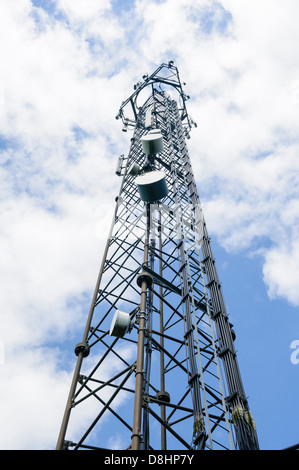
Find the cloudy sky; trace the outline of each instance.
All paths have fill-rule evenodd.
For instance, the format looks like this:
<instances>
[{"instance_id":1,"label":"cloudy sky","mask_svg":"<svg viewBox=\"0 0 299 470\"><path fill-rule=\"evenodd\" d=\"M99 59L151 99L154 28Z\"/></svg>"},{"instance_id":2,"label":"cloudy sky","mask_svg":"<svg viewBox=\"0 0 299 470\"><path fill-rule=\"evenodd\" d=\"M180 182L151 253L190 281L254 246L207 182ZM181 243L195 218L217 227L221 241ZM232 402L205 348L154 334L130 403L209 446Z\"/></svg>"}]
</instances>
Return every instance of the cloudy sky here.
<instances>
[{"instance_id":1,"label":"cloudy sky","mask_svg":"<svg viewBox=\"0 0 299 470\"><path fill-rule=\"evenodd\" d=\"M188 110L198 125L192 132L188 145L229 313L237 334L236 342L241 372L262 448L280 449L298 442L299 332L299 59L298 0L12 0L0 0L0 274L0 391L0 449L50 449L55 447L74 365L74 345L81 340L85 322L120 181L114 172L118 155L128 152L130 136L121 132L121 124L114 119L122 101L132 93L134 84L146 73L151 73L163 62L174 59L189 95Z\"/></svg>"}]
</instances>

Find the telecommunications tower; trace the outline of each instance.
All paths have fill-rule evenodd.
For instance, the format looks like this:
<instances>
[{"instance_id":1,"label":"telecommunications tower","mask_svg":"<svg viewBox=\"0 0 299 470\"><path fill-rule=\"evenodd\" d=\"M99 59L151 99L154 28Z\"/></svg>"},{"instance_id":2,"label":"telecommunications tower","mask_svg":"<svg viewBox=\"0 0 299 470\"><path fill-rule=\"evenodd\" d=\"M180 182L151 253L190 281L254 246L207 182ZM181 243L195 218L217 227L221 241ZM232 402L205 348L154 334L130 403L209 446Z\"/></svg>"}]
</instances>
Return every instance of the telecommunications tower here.
<instances>
[{"instance_id":1,"label":"telecommunications tower","mask_svg":"<svg viewBox=\"0 0 299 470\"><path fill-rule=\"evenodd\" d=\"M117 119L121 119L124 131L133 130L128 154L119 157L116 172L122 179L111 226L82 340L74 347L77 360L57 443L57 449L172 450L182 449L193 450L254 450L259 448L255 427L243 387L234 346L235 335L227 313L186 144L191 128L196 125L187 112L185 101L189 98L184 92L177 68L171 60L137 83L131 96L121 104Z\"/></svg>"}]
</instances>

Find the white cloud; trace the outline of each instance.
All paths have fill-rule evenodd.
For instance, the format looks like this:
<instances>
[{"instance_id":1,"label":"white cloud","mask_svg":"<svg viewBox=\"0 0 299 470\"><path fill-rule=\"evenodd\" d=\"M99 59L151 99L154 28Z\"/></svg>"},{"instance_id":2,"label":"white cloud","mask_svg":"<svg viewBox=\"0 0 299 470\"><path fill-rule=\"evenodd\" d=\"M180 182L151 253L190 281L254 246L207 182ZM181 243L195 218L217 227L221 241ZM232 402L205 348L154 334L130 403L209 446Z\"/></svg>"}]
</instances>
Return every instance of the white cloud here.
<instances>
[{"instance_id":1,"label":"white cloud","mask_svg":"<svg viewBox=\"0 0 299 470\"><path fill-rule=\"evenodd\" d=\"M18 357L11 357L8 353L4 364L0 365L0 372L1 382L8 385L2 387L0 392L1 402L1 414L5 429L1 434L1 450L21 450L25 449L42 450L54 448L57 433L62 417L65 403L61 401L62 395L67 396L71 375L64 370L58 370L53 366L60 361L58 350L43 348L36 349L32 347L21 351Z\"/></svg>"},{"instance_id":2,"label":"white cloud","mask_svg":"<svg viewBox=\"0 0 299 470\"><path fill-rule=\"evenodd\" d=\"M268 288L269 297L275 299L278 298L287 298L292 305L297 306L299 302L298 284L299 274L299 241L298 238L292 242L291 246L276 246L267 251L265 257L265 262L263 269L264 280Z\"/></svg>"},{"instance_id":3,"label":"white cloud","mask_svg":"<svg viewBox=\"0 0 299 470\"><path fill-rule=\"evenodd\" d=\"M86 23L88 21L93 20L96 15L101 14L106 10L111 8L111 4L110 0L98 0L96 3L92 0L84 0L84 9L82 0L58 0L57 4L66 12L71 21Z\"/></svg>"},{"instance_id":4,"label":"white cloud","mask_svg":"<svg viewBox=\"0 0 299 470\"><path fill-rule=\"evenodd\" d=\"M111 13L111 0L99 0L101 1L87 0L83 2L81 0L57 0L57 7L63 11L72 27L79 28L80 34L84 36L87 39L99 39L109 48L115 40L123 39L123 32L117 19Z\"/></svg>"},{"instance_id":5,"label":"white cloud","mask_svg":"<svg viewBox=\"0 0 299 470\"><path fill-rule=\"evenodd\" d=\"M1 283L7 287L1 290L2 318L2 333L7 343L25 344L30 333L32 343L48 337L51 331L64 332L68 329L75 313L80 315L80 310L72 306L72 312L66 308L66 302L71 300L75 294L90 290L91 282L88 276L92 277L95 273L95 264L92 257L97 257L98 252L93 253L92 248L96 248L94 229L83 201L72 201L71 209L63 217L36 207L30 200L19 198L15 201L9 201L6 206L2 205L1 246ZM88 237L94 244L91 249L84 249Z\"/></svg>"}]
</instances>

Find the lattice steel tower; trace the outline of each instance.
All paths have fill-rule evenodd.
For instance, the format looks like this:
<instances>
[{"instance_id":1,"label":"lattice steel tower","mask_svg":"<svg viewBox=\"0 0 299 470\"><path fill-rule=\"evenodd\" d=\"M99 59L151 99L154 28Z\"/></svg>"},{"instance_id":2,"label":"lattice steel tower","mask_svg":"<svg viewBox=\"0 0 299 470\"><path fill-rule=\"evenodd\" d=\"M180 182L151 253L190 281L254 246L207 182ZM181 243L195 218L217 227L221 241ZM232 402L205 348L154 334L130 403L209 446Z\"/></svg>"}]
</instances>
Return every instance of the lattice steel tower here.
<instances>
[{"instance_id":1,"label":"lattice steel tower","mask_svg":"<svg viewBox=\"0 0 299 470\"><path fill-rule=\"evenodd\" d=\"M187 112L185 102L189 97L184 93L177 68L171 60L135 85L133 94L121 105L117 118L122 120L124 131L133 129L129 154L120 156L116 171L122 178L120 191L116 199L115 211L82 341L75 348L77 361L56 449L122 449L143 450L258 449L257 435L242 383L234 345L234 334L226 310L185 140L194 124Z\"/></svg>"}]
</instances>

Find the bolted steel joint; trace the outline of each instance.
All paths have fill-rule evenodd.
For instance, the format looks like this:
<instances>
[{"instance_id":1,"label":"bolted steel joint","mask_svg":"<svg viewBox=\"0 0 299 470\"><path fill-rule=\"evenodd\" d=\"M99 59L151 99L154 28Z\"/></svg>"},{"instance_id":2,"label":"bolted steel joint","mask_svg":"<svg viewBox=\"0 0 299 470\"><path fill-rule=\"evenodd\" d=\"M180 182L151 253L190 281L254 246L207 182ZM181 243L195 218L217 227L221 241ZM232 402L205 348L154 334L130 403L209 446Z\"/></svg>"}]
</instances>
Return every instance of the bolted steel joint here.
<instances>
[{"instance_id":1,"label":"bolted steel joint","mask_svg":"<svg viewBox=\"0 0 299 470\"><path fill-rule=\"evenodd\" d=\"M79 356L80 353L82 353L83 357L87 357L89 355L90 349L88 345L85 343L81 342L77 344L75 348L75 352L76 356Z\"/></svg>"},{"instance_id":2,"label":"bolted steel joint","mask_svg":"<svg viewBox=\"0 0 299 470\"><path fill-rule=\"evenodd\" d=\"M164 391L158 391L155 397L156 399L162 401L160 402L170 403L170 394L168 392Z\"/></svg>"},{"instance_id":3,"label":"bolted steel joint","mask_svg":"<svg viewBox=\"0 0 299 470\"><path fill-rule=\"evenodd\" d=\"M145 272L141 272L137 277L137 283L140 288L142 284L145 280L147 284L147 288L151 287L153 283L153 278L149 273Z\"/></svg>"}]
</instances>

